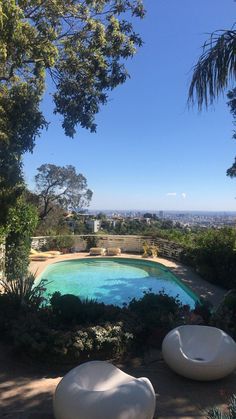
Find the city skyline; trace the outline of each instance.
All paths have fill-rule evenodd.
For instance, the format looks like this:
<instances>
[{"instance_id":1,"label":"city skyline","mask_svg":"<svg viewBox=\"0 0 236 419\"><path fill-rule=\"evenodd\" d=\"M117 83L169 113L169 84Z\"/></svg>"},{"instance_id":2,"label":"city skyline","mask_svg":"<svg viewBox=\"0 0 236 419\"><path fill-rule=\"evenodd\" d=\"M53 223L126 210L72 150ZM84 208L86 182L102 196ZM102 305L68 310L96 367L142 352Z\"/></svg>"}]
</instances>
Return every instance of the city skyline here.
<instances>
[{"instance_id":1,"label":"city skyline","mask_svg":"<svg viewBox=\"0 0 236 419\"><path fill-rule=\"evenodd\" d=\"M52 87L48 81L48 92L42 104L42 108L51 124L38 140L33 155L27 154L24 159L26 182L33 188L33 180L37 167L44 163L51 163L62 166L71 164L87 178L89 187L95 192L89 209L109 208L124 209L162 208L165 212L170 210L181 211L236 211L236 181L226 177L226 170L231 166L235 156L235 143L232 137L234 127L232 117L226 103L227 97L221 97L209 110L198 113L197 108L187 109L187 95L193 67L201 52L201 46L213 30L230 28L234 22L235 2L228 0L223 5L221 0L200 1L195 3L184 0L175 3L163 1L146 3L147 15L144 20L135 24L136 30L141 33L145 44L137 53L134 59L127 63L131 78L122 86L110 93L110 100L106 107L102 108L97 118L98 130L94 135L79 128L74 140L66 138L60 124L60 118L54 115L51 100Z\"/></svg>"}]
</instances>

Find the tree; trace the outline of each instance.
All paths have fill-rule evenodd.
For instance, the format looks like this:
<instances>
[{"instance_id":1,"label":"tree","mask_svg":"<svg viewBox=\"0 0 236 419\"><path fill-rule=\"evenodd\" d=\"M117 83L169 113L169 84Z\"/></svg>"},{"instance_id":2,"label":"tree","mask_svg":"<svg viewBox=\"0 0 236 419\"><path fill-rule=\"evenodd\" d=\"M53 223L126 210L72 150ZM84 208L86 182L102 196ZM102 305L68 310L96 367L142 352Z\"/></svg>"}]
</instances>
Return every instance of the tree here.
<instances>
[{"instance_id":1,"label":"tree","mask_svg":"<svg viewBox=\"0 0 236 419\"><path fill-rule=\"evenodd\" d=\"M41 210L40 217L42 220L46 218L56 204L68 211L75 211L77 212L83 208L88 206L92 197L92 191L87 188L87 179L81 174L76 173L76 168L70 165L62 167L51 164L43 164L37 169L38 173L35 177L36 186L41 205Z\"/></svg>"},{"instance_id":2,"label":"tree","mask_svg":"<svg viewBox=\"0 0 236 419\"><path fill-rule=\"evenodd\" d=\"M203 52L194 68L193 74L189 90L188 101L193 104L197 100L198 107L201 111L203 104L207 107L214 102L217 97L228 87L229 83L236 80L236 30L216 31L212 33L209 40L204 43ZM229 104L234 118L236 117L236 87L234 89L228 92ZM236 177L236 159L232 166L232 167L227 170L227 176ZM232 138L236 138L235 132Z\"/></svg>"},{"instance_id":3,"label":"tree","mask_svg":"<svg viewBox=\"0 0 236 419\"><path fill-rule=\"evenodd\" d=\"M0 4L0 167L1 209L0 224L6 223L8 210L23 190L22 161L22 154L33 149L35 140L47 123L40 109L40 105L45 89L46 74L53 80L55 88L53 96L55 106L54 112L62 115L62 125L67 135L73 137L77 124L94 132L96 129L95 116L99 109L108 99L108 92L127 80L128 74L123 61L134 54L137 46L141 46L142 42L138 34L133 31L132 17L144 17L144 9L141 0L55 0L51 1L39 0L2 0Z\"/></svg>"},{"instance_id":4,"label":"tree","mask_svg":"<svg viewBox=\"0 0 236 419\"><path fill-rule=\"evenodd\" d=\"M216 31L212 33L209 39L203 46L203 52L194 68L191 82L189 90L189 102L193 103L197 100L197 103L200 110L204 104L207 108L208 105L213 103L220 93L224 92L232 80L235 81L236 75L236 30L228 30L224 31Z\"/></svg>"},{"instance_id":5,"label":"tree","mask_svg":"<svg viewBox=\"0 0 236 419\"><path fill-rule=\"evenodd\" d=\"M22 196L17 199L15 206L10 208L7 228L6 249L6 276L8 280L19 280L23 281L27 276L29 261L28 257L31 246L31 237L36 227L38 220L37 211L34 206L26 202L24 197Z\"/></svg>"}]
</instances>

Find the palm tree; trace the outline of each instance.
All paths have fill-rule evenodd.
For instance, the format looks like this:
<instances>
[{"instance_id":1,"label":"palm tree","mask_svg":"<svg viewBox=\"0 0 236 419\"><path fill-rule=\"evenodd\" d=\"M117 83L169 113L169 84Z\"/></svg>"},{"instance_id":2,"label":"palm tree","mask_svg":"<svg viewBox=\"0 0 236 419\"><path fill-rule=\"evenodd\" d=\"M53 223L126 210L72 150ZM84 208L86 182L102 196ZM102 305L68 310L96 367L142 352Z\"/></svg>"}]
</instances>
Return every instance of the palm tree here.
<instances>
[{"instance_id":1,"label":"palm tree","mask_svg":"<svg viewBox=\"0 0 236 419\"><path fill-rule=\"evenodd\" d=\"M203 52L193 70L193 74L189 90L188 100L189 104L197 103L199 110L201 110L204 104L207 108L208 105L213 103L216 98L229 86L230 82L235 82L236 76L236 30L232 30L216 31L212 33L209 39L203 46Z\"/></svg>"}]
</instances>

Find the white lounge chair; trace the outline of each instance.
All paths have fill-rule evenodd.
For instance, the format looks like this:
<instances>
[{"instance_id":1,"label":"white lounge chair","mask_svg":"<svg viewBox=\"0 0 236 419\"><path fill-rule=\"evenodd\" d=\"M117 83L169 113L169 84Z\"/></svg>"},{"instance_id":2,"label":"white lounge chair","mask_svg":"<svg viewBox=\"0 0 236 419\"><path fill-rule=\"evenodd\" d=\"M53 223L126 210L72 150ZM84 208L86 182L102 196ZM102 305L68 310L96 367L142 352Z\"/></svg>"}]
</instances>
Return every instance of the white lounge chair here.
<instances>
[{"instance_id":1,"label":"white lounge chair","mask_svg":"<svg viewBox=\"0 0 236 419\"><path fill-rule=\"evenodd\" d=\"M152 419L155 411L155 393L151 383L147 378L135 378L123 372L108 362L102 361L92 361L81 365L73 369L68 373L64 377L59 383L56 389L54 397L54 414L56 419Z\"/></svg>"},{"instance_id":2,"label":"white lounge chair","mask_svg":"<svg viewBox=\"0 0 236 419\"><path fill-rule=\"evenodd\" d=\"M106 251L106 249L105 248L97 247L94 247L90 248L89 254L92 256L101 256L105 255Z\"/></svg>"},{"instance_id":3,"label":"white lounge chair","mask_svg":"<svg viewBox=\"0 0 236 419\"><path fill-rule=\"evenodd\" d=\"M179 374L191 379L207 381L219 379L231 373L236 367L236 342L222 330L214 327L194 325L185 325L176 328L169 332L163 340L162 349L163 357L169 367Z\"/></svg>"},{"instance_id":4,"label":"white lounge chair","mask_svg":"<svg viewBox=\"0 0 236 419\"><path fill-rule=\"evenodd\" d=\"M53 251L41 252L34 250L36 249L32 249L30 250L30 254L29 256L30 260L35 261L46 260L51 258L55 258L57 256L61 255L61 252L57 251Z\"/></svg>"},{"instance_id":5,"label":"white lounge chair","mask_svg":"<svg viewBox=\"0 0 236 419\"><path fill-rule=\"evenodd\" d=\"M110 256L117 256L121 254L121 249L116 247L117 248L107 248L107 255Z\"/></svg>"}]
</instances>

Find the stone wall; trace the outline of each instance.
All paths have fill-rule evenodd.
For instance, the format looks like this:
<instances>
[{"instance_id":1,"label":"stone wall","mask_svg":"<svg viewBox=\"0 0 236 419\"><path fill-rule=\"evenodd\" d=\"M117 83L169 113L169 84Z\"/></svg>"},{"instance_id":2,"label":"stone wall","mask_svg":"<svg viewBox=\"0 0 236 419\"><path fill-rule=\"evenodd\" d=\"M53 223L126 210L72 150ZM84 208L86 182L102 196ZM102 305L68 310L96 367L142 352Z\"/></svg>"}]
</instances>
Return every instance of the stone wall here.
<instances>
[{"instance_id":1,"label":"stone wall","mask_svg":"<svg viewBox=\"0 0 236 419\"><path fill-rule=\"evenodd\" d=\"M153 239L150 237L145 236L115 235L74 235L74 243L73 252L81 252L86 251L87 247L87 237L95 238L94 237L98 240L97 246L106 248L111 247L119 247L123 253L132 253L143 254L143 243L146 242L150 245L156 245L158 248L158 256L179 261L182 250L183 250L181 246L173 242L163 239L159 238ZM32 248L39 250L46 244L48 239L53 237L39 236L41 237L32 237ZM0 279L4 278L5 254L5 245L3 242L0 246Z\"/></svg>"},{"instance_id":2,"label":"stone wall","mask_svg":"<svg viewBox=\"0 0 236 419\"><path fill-rule=\"evenodd\" d=\"M182 247L175 243L161 238L153 239L147 236L121 235L73 235L74 242L73 251L76 252L81 252L86 251L87 247L87 238L89 237L97 239L97 246L106 248L111 247L120 247L122 252L142 254L143 252L143 243L146 242L150 245L156 245L158 248L158 256L178 260L182 251ZM42 246L46 244L48 237L40 237L32 237L32 247L37 250L41 250Z\"/></svg>"}]
</instances>

